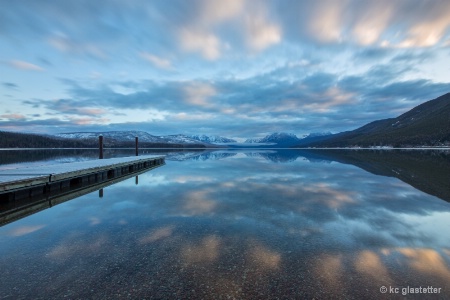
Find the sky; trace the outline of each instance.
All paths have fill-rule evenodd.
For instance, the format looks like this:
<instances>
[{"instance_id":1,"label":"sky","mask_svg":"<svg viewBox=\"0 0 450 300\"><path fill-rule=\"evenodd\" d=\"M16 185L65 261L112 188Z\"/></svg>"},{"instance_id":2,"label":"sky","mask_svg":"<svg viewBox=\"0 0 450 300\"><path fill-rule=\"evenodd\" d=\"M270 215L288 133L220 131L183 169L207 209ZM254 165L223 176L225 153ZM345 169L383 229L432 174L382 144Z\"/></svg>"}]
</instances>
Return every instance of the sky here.
<instances>
[{"instance_id":1,"label":"sky","mask_svg":"<svg viewBox=\"0 0 450 300\"><path fill-rule=\"evenodd\" d=\"M186 134L219 135L240 140L261 137L274 132L294 133L300 136L313 132L337 132L354 129L374 120L397 116L424 102L450 92L450 0L377 0L321 0L289 1L229 0L225 1L185 0L159 1L129 0L125 1L113 0L96 1L86 0L24 0L18 1L0 0L0 130L50 134L80 131L141 130L155 135Z\"/></svg>"}]
</instances>

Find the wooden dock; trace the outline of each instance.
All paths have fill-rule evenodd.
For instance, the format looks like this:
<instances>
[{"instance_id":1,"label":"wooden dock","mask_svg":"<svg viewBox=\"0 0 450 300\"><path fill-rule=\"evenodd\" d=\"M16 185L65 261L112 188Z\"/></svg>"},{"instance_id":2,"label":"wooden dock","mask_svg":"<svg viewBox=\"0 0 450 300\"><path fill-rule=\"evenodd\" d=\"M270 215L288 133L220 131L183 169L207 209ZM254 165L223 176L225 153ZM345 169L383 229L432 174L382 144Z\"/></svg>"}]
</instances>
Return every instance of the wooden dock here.
<instances>
[{"instance_id":1,"label":"wooden dock","mask_svg":"<svg viewBox=\"0 0 450 300\"><path fill-rule=\"evenodd\" d=\"M6 214L10 214L16 210L23 210L34 203L76 193L87 188L92 191L92 188L97 189L136 175L165 164L165 156L149 156L129 157L105 159L59 164L53 164L24 168L20 168L0 171L0 219Z\"/></svg>"}]
</instances>

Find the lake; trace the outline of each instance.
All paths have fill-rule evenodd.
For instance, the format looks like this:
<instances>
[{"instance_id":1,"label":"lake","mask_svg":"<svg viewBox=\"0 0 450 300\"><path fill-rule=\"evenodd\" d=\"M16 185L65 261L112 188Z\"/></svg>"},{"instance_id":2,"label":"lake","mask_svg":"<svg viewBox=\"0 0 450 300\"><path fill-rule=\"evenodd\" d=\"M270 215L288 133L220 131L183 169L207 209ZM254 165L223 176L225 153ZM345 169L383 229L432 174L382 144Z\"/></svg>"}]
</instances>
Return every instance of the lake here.
<instances>
[{"instance_id":1,"label":"lake","mask_svg":"<svg viewBox=\"0 0 450 300\"><path fill-rule=\"evenodd\" d=\"M109 299L113 298L148 299L275 299L329 298L340 299L375 299L416 295L435 299L450 298L450 151L424 150L315 150L234 150L179 152L141 150L142 154L167 154L165 165L105 188L101 198L97 191L63 203L0 227L0 299ZM0 169L14 168L23 164L34 165L96 159L98 153L93 150L1 150ZM105 151L105 158L133 155L133 150Z\"/></svg>"}]
</instances>

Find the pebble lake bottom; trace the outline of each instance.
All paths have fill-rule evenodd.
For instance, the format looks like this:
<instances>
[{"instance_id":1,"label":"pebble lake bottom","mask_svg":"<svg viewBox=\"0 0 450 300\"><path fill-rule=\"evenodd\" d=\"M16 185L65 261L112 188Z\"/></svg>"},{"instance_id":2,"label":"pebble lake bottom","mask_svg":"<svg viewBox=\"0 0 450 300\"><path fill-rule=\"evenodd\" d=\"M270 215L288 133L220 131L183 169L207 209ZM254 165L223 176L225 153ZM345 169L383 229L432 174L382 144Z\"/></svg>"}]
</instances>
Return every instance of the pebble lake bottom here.
<instances>
[{"instance_id":1,"label":"pebble lake bottom","mask_svg":"<svg viewBox=\"0 0 450 300\"><path fill-rule=\"evenodd\" d=\"M315 152L260 150L221 151L167 152L165 165L109 186L104 188L102 197L95 191L28 216L17 221L0 227L0 267L2 274L0 299L305 299L377 299L413 296L434 299L450 299L450 191L446 183L450 154L446 151L364 151L326 154ZM79 160L95 159L96 152L79 152L32 154L23 153L3 155L0 168L11 168L24 163L31 164L62 163Z\"/></svg>"}]
</instances>

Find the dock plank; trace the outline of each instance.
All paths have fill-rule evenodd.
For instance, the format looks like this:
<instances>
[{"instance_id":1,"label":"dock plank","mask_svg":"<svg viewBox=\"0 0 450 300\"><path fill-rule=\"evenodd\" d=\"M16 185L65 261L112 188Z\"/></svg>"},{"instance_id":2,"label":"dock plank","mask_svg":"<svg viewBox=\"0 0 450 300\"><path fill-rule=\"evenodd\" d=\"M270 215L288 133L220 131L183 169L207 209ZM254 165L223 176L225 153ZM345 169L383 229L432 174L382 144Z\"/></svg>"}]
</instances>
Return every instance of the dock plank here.
<instances>
[{"instance_id":1,"label":"dock plank","mask_svg":"<svg viewBox=\"0 0 450 300\"><path fill-rule=\"evenodd\" d=\"M0 174L0 192L26 187L37 185L45 184L50 181L50 174L43 175L45 174L26 174L10 175Z\"/></svg>"},{"instance_id":2,"label":"dock plank","mask_svg":"<svg viewBox=\"0 0 450 300\"><path fill-rule=\"evenodd\" d=\"M28 187L72 178L91 174L112 169L150 161L158 159L164 159L164 156L147 155L145 156L122 157L118 158L100 159L87 161L44 165L29 167L22 167L14 169L0 170L0 192L4 192L9 190Z\"/></svg>"}]
</instances>

